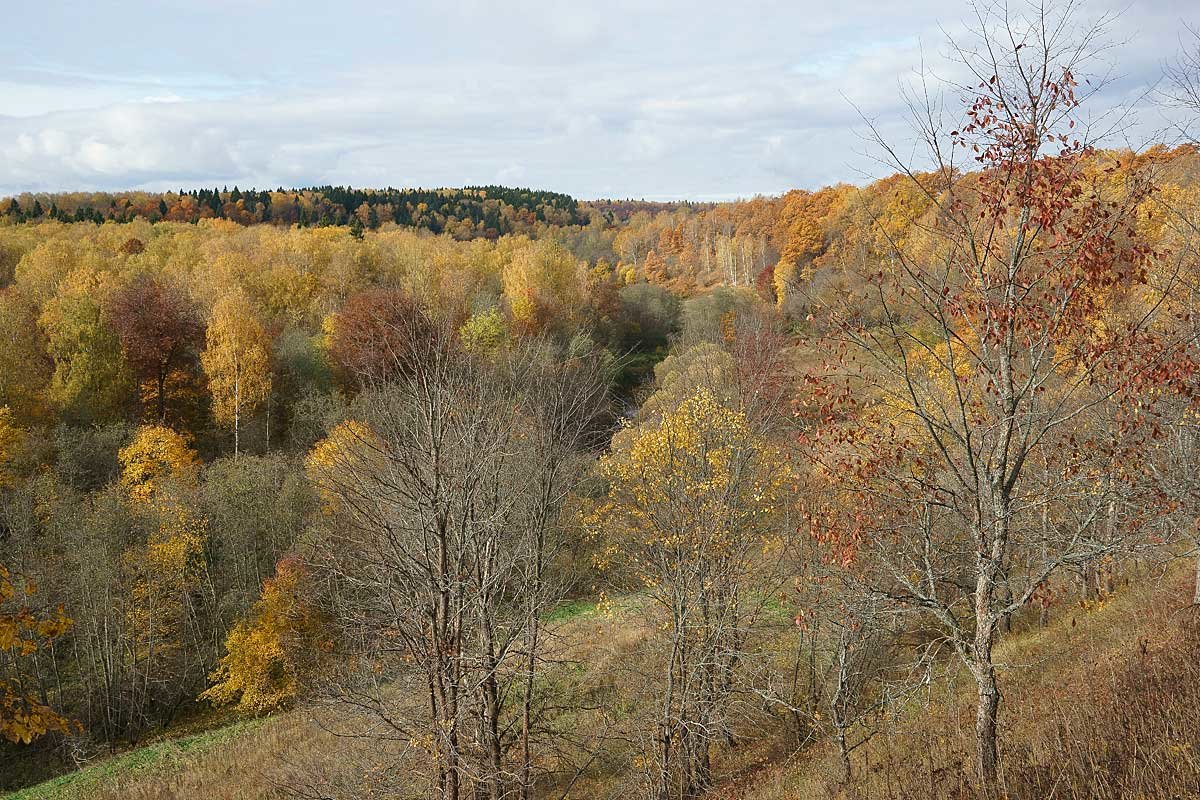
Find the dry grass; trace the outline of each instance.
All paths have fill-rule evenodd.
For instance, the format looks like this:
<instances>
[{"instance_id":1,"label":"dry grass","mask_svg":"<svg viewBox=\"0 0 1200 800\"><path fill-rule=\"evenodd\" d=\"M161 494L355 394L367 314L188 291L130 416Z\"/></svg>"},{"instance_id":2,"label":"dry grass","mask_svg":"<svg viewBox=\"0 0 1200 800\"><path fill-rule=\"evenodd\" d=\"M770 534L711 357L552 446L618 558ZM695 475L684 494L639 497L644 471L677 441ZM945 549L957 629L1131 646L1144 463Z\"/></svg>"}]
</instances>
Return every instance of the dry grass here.
<instances>
[{"instance_id":1,"label":"dry grass","mask_svg":"<svg viewBox=\"0 0 1200 800\"><path fill-rule=\"evenodd\" d=\"M239 800L303 796L315 792L329 796L362 798L398 796L401 788L413 781L403 768L407 757L402 746L335 736L326 730L317 711L300 710L240 723L138 749L10 796L9 800ZM584 775L575 782L572 797L600 796L611 793L634 755L628 746L650 702L644 686L614 681L613 675L628 675L641 653L651 625L638 599L626 598L603 610L590 603L571 603L551 618L560 637L559 664L547 672L551 690L577 699L586 708L558 721L559 728L579 733L581 749L603 743L604 756L589 763Z\"/></svg>"},{"instance_id":2,"label":"dry grass","mask_svg":"<svg viewBox=\"0 0 1200 800\"><path fill-rule=\"evenodd\" d=\"M1136 588L1128 587L1096 608L1064 608L1048 628L1016 634L999 651L1007 665L1002 684L1005 704L1001 721L1003 765L1002 794L1008 800L1144 800L1200 798L1200 613L1185 609L1191 599L1191 576L1180 574ZM902 800L966 800L979 796L972 776L973 720L970 685L955 673L856 754L854 780L846 785L831 747L819 747L764 768L754 779L721 796L751 800L872 800L879 798Z\"/></svg>"},{"instance_id":3,"label":"dry grass","mask_svg":"<svg viewBox=\"0 0 1200 800\"><path fill-rule=\"evenodd\" d=\"M1095 608L1064 607L1048 627L1015 633L999 652L1008 667L1003 674L1004 791L1008 800L1116 800L1120 798L1200 798L1200 614L1180 610L1191 600L1190 576L1183 575L1125 590ZM333 737L304 712L291 712L140 750L82 773L15 795L22 800L98 797L102 800L247 799L287 795L279 789L323 784L331 796L394 797L404 776L395 773L398 754L372 743ZM747 729L741 744L718 757L719 787L713 800L841 800L975 798L970 768L972 747L971 686L953 671L919 703L913 704L855 756L855 781L845 786L835 753L827 745L791 753L775 728ZM646 666L647 639L653 619L632 600L608 614L586 605L570 609L556 622L564 639L563 665L553 688L585 700L594 708L561 721L605 750L573 787L571 797L627 797L634 788L629 776L639 748L636 731L647 723L653 700L653 687L635 678Z\"/></svg>"}]
</instances>

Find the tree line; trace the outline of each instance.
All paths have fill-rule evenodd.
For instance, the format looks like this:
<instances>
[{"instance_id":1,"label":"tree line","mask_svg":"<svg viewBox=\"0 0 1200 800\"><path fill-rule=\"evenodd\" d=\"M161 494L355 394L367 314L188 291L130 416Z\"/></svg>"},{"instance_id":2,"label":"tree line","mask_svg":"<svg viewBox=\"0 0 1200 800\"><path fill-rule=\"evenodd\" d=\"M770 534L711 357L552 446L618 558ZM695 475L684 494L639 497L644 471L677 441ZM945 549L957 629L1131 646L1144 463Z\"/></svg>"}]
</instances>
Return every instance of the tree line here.
<instances>
[{"instance_id":1,"label":"tree line","mask_svg":"<svg viewBox=\"0 0 1200 800\"><path fill-rule=\"evenodd\" d=\"M362 189L327 185L316 187L268 190L216 188L162 193L124 192L25 194L0 203L4 216L16 223L46 221L103 223L107 221L128 222L138 219L195 223L202 219L225 219L246 225L265 223L300 227L348 226L359 236L364 229L374 230L387 223L439 233L449 232L459 238L495 238L506 234L530 232L536 224L567 226L586 224L588 218L574 198L557 192L495 186L465 187L461 189Z\"/></svg>"}]
</instances>

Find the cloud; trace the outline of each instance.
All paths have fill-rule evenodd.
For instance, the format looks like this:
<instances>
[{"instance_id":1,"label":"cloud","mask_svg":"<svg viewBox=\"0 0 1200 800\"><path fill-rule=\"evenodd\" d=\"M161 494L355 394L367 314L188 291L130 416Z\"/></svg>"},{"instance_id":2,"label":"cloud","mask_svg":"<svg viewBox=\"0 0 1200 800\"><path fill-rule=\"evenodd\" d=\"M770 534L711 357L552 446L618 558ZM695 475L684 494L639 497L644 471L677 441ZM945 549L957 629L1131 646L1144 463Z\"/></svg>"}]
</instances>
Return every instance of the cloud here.
<instances>
[{"instance_id":1,"label":"cloud","mask_svg":"<svg viewBox=\"0 0 1200 800\"><path fill-rule=\"evenodd\" d=\"M861 113L902 141L906 111L899 89L923 63L946 75L954 68L943 56L938 21L956 27L963 9L951 0L830 4L632 2L551 5L515 0L504 13L483 0L453 4L436 13L421 5L338 16L313 0L289 4L286 16L273 1L246 5L236 25L207 7L174 4L150 17L139 0L84 30L78 19L61 41L42 33L69 9L53 0L43 5L24 4L0 40L0 194L26 190L152 188L216 184L270 186L330 182L360 185L460 185L496 181L542 186L590 198L603 195L713 198L775 192L877 174L881 169L863 150ZM1137 98L1156 77L1164 54L1172 51L1184 5L1140 0L1125 14L1141 26L1115 55L1125 71L1102 101Z\"/></svg>"}]
</instances>

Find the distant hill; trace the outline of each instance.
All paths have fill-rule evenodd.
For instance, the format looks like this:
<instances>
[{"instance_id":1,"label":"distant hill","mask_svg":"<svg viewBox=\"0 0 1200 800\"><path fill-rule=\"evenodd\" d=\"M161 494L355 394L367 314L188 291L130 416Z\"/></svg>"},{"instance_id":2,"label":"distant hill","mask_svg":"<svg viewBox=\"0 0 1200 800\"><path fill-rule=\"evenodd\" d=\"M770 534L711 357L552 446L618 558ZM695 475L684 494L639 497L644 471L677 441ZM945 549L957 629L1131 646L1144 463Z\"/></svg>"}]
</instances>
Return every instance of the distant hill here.
<instances>
[{"instance_id":1,"label":"distant hill","mask_svg":"<svg viewBox=\"0 0 1200 800\"><path fill-rule=\"evenodd\" d=\"M196 222L208 218L226 219L244 225L261 223L308 226L349 225L356 228L375 229L388 222L438 233L447 232L460 239L495 238L505 234L531 232L540 224L563 226L587 224L588 216L573 197L557 192L498 186L475 186L459 188L368 189L328 185L303 188L266 190L231 188L195 189L161 193L135 191L117 192L26 193L0 201L0 214L16 222L55 220L63 222L125 222L140 218L152 221Z\"/></svg>"}]
</instances>

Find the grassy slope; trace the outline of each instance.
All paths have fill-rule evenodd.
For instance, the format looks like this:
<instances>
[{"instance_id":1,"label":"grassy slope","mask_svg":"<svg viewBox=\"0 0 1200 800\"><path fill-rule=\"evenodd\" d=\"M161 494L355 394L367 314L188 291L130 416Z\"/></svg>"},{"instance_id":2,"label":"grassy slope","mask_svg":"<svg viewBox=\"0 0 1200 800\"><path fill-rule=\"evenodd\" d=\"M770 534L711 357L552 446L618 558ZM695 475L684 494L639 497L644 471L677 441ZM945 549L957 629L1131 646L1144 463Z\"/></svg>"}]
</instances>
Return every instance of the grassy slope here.
<instances>
[{"instance_id":1,"label":"grassy slope","mask_svg":"<svg viewBox=\"0 0 1200 800\"><path fill-rule=\"evenodd\" d=\"M371 761L371 746L332 736L306 713L296 711L235 723L201 733L155 743L0 798L6 800L111 800L222 798L242 800L270 796L272 786L311 779L314 775L337 780L340 772L351 771L357 779ZM627 653L645 639L638 598L622 598L600 609L595 601L578 600L565 603L547 618L561 636L564 648L559 655L571 663L563 668L565 690L574 693L593 691L607 680Z\"/></svg>"},{"instance_id":2,"label":"grassy slope","mask_svg":"<svg viewBox=\"0 0 1200 800\"><path fill-rule=\"evenodd\" d=\"M1200 615L1189 609L1193 585L1190 570L1179 570L1162 579L1152 578L1121 588L1112 598L1089 608L1063 604L1047 627L1019 629L998 649L997 658L1006 665L1001 678L1005 800L1157 798L1200 799L1200 723ZM722 797L767 800L975 798L971 769L973 750L973 686L960 670L885 726L885 732L856 753L854 781L844 784L834 748L825 746L765 763L717 792Z\"/></svg>"},{"instance_id":3,"label":"grassy slope","mask_svg":"<svg viewBox=\"0 0 1200 800\"><path fill-rule=\"evenodd\" d=\"M1182 573L1161 581L1145 581L1090 609L1062 605L1047 629L1018 630L1000 649L999 657L1010 666L1004 674L1007 783L1010 798L1200 797L1200 762L1200 668L1194 655L1200 648L1200 634L1191 612L1175 613L1190 600L1190 577ZM790 754L770 739L748 743L719 759L723 783L717 797L776 800L969 797L971 737L970 686L955 673L888 725L888 731L857 753L854 787L841 786L836 756L827 746ZM146 747L10 796L10 800L77 798L253 798L263 796L275 780L287 779L289 763L307 768L348 759L347 744L324 733L302 714L288 713L266 719L241 722L210 732ZM616 615L600 614L592 603L566 604L553 618L578 643L576 657L587 662L585 682L610 679L615 663L633 651L644 634L633 621L642 615L634 606L619 609ZM614 785L606 781L578 789L604 794ZM605 642L602 652L589 643Z\"/></svg>"},{"instance_id":4,"label":"grassy slope","mask_svg":"<svg viewBox=\"0 0 1200 800\"><path fill-rule=\"evenodd\" d=\"M61 800L90 797L115 782L152 774L168 774L200 756L222 748L241 738L253 736L263 724L264 720L246 720L199 734L159 742L136 749L72 773L55 778L33 787L9 794L4 800Z\"/></svg>"}]
</instances>

